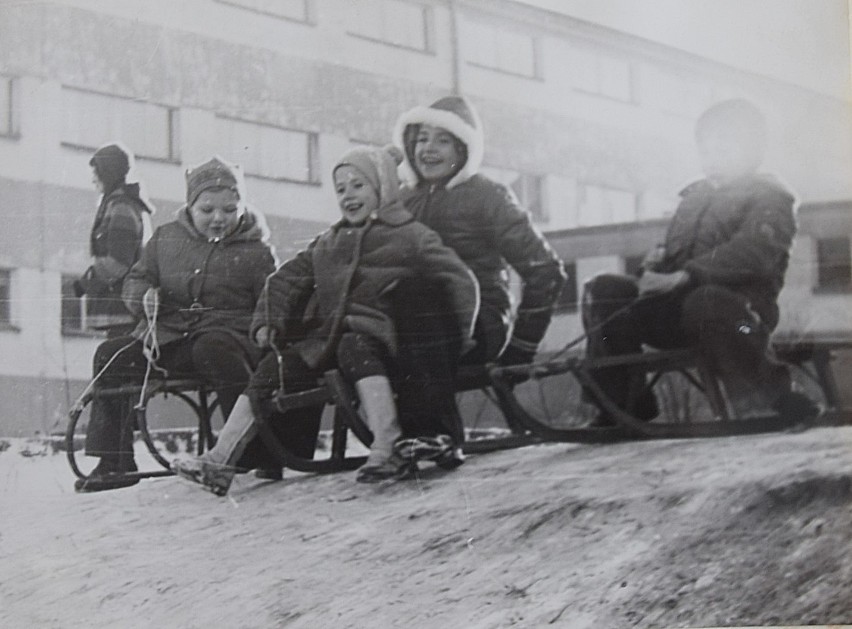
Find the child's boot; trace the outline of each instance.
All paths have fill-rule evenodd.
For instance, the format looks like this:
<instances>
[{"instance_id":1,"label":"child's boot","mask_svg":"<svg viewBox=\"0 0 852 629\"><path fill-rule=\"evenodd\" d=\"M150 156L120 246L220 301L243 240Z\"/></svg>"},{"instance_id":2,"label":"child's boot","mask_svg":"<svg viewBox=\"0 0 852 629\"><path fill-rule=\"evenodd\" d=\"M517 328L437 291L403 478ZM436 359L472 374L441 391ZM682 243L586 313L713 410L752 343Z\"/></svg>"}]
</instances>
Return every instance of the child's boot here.
<instances>
[{"instance_id":1,"label":"child's boot","mask_svg":"<svg viewBox=\"0 0 852 629\"><path fill-rule=\"evenodd\" d=\"M180 477L200 485L205 489L219 496L226 496L237 470L232 467L211 462L203 456L184 459L176 459L171 462L171 468Z\"/></svg>"},{"instance_id":2,"label":"child's boot","mask_svg":"<svg viewBox=\"0 0 852 629\"><path fill-rule=\"evenodd\" d=\"M401 435L396 406L389 380L384 376L369 376L356 382L356 387L366 421L374 437L367 461L358 471L356 478L358 482L371 483L391 479L403 478L411 471L412 463L405 460L394 452L394 445Z\"/></svg>"}]
</instances>

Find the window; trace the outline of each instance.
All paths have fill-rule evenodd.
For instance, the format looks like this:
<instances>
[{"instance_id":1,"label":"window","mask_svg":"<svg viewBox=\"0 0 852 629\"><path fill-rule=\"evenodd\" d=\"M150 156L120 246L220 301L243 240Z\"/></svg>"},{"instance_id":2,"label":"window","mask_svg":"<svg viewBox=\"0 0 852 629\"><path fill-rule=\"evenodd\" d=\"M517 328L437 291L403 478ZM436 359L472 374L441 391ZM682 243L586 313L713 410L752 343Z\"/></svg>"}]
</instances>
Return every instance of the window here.
<instances>
[{"instance_id":1,"label":"window","mask_svg":"<svg viewBox=\"0 0 852 629\"><path fill-rule=\"evenodd\" d=\"M690 78L654 68L645 68L643 75L643 98L652 104L658 107L664 112L690 118L695 118L709 106L713 100L713 87L709 85L704 85Z\"/></svg>"},{"instance_id":2,"label":"window","mask_svg":"<svg viewBox=\"0 0 852 629\"><path fill-rule=\"evenodd\" d=\"M86 301L85 297L76 297L73 285L78 276L74 275L62 275L61 280L61 331L63 335L70 335L86 333Z\"/></svg>"},{"instance_id":3,"label":"window","mask_svg":"<svg viewBox=\"0 0 852 629\"><path fill-rule=\"evenodd\" d=\"M472 21L463 21L462 29L463 56L466 62L472 65L530 78L540 78L537 57L537 40L528 34L490 24Z\"/></svg>"},{"instance_id":4,"label":"window","mask_svg":"<svg viewBox=\"0 0 852 629\"><path fill-rule=\"evenodd\" d=\"M577 89L588 93L626 102L633 102L633 83L631 67L627 61L606 56L590 51L574 49L572 62L574 85Z\"/></svg>"},{"instance_id":5,"label":"window","mask_svg":"<svg viewBox=\"0 0 852 629\"><path fill-rule=\"evenodd\" d=\"M822 289L847 289L852 287L852 259L850 259L850 239L846 237L818 239L817 242L818 287Z\"/></svg>"},{"instance_id":6,"label":"window","mask_svg":"<svg viewBox=\"0 0 852 629\"><path fill-rule=\"evenodd\" d=\"M529 211L534 222L547 222L549 217L545 203L544 186L544 180L542 176L505 169L492 167L482 167L482 173L510 188L515 194L521 207Z\"/></svg>"},{"instance_id":7,"label":"window","mask_svg":"<svg viewBox=\"0 0 852 629\"><path fill-rule=\"evenodd\" d=\"M220 116L216 118L216 133L223 157L242 166L246 175L270 179L309 183L318 183L317 150L317 141L316 134L286 129L279 127Z\"/></svg>"},{"instance_id":8,"label":"window","mask_svg":"<svg viewBox=\"0 0 852 629\"><path fill-rule=\"evenodd\" d=\"M11 270L7 269L0 269L0 327L9 327L12 325L11 316Z\"/></svg>"},{"instance_id":9,"label":"window","mask_svg":"<svg viewBox=\"0 0 852 629\"><path fill-rule=\"evenodd\" d=\"M431 52L433 48L432 41L432 21L430 8L419 3L406 0L355 0L348 3L351 10L351 22L348 30L349 34L375 41L420 51Z\"/></svg>"},{"instance_id":10,"label":"window","mask_svg":"<svg viewBox=\"0 0 852 629\"><path fill-rule=\"evenodd\" d=\"M576 312L578 308L577 268L576 262L564 262L564 267L567 277L561 293L556 305L556 312L563 313Z\"/></svg>"},{"instance_id":11,"label":"window","mask_svg":"<svg viewBox=\"0 0 852 629\"><path fill-rule=\"evenodd\" d=\"M14 78L0 76L0 136L13 137L17 135L14 100L15 99L14 84Z\"/></svg>"},{"instance_id":12,"label":"window","mask_svg":"<svg viewBox=\"0 0 852 629\"><path fill-rule=\"evenodd\" d=\"M634 222L637 217L637 195L631 191L596 185L583 185L581 189L579 213L579 222L581 226Z\"/></svg>"},{"instance_id":13,"label":"window","mask_svg":"<svg viewBox=\"0 0 852 629\"><path fill-rule=\"evenodd\" d=\"M176 141L178 135L176 110L165 106L65 87L62 91L63 111L62 143L69 146L93 149L120 139L138 158L146 158L169 161L179 161L179 156Z\"/></svg>"},{"instance_id":14,"label":"window","mask_svg":"<svg viewBox=\"0 0 852 629\"><path fill-rule=\"evenodd\" d=\"M216 0L221 3L245 9L266 15L301 22L307 23L311 21L310 9L308 4L309 0Z\"/></svg>"}]
</instances>

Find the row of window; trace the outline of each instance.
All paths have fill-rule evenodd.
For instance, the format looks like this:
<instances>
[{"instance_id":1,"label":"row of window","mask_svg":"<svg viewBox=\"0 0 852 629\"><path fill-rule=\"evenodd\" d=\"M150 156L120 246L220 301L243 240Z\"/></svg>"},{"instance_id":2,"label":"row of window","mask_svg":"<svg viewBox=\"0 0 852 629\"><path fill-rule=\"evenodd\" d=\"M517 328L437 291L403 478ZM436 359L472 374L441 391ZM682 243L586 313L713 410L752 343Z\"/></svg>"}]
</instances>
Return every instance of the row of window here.
<instances>
[{"instance_id":1,"label":"row of window","mask_svg":"<svg viewBox=\"0 0 852 629\"><path fill-rule=\"evenodd\" d=\"M61 129L62 145L79 148L94 149L116 138L121 138L135 153L137 157L178 163L181 159L179 138L180 134L178 109L167 106L67 87L62 88L63 123ZM242 165L245 173L257 177L306 183L318 183L317 134L216 115L214 133L222 156Z\"/></svg>"},{"instance_id":2,"label":"row of window","mask_svg":"<svg viewBox=\"0 0 852 629\"><path fill-rule=\"evenodd\" d=\"M461 15L458 36L461 58L469 65L526 78L544 80L545 76L542 60L542 38L522 31L505 22ZM353 36L426 53L435 53L434 20L431 7L416 0L359 0L345 3L347 33ZM629 103L636 102L636 84L633 65L625 58L580 45L571 45L557 40L552 51L554 69L566 76L575 89L585 93ZM715 97L712 88L689 78L648 67L643 76L647 94L664 112L692 116L707 106ZM316 24L312 0L215 0L220 3L266 15L307 24Z\"/></svg>"},{"instance_id":3,"label":"row of window","mask_svg":"<svg viewBox=\"0 0 852 629\"><path fill-rule=\"evenodd\" d=\"M852 250L849 237L835 237L816 240L817 266L817 291L852 291ZM63 334L68 335L88 334L86 297L79 298L75 296L73 285L76 275L63 275L61 282L61 329ZM565 261L565 267L568 278L557 305L557 312L567 313L576 311L578 304L577 264L572 261ZM13 272L9 269L0 269L0 329L13 327L11 301ZM625 273L637 275L642 261L642 256L631 256L624 259Z\"/></svg>"},{"instance_id":4,"label":"row of window","mask_svg":"<svg viewBox=\"0 0 852 629\"><path fill-rule=\"evenodd\" d=\"M179 163L181 159L179 141L180 134L178 110L170 107L63 86L61 141L64 146L92 150L116 138L121 138L141 158ZM216 115L214 135L217 139L217 152L226 158L240 164L247 175L275 180L313 184L320 182L317 134L224 116ZM636 221L639 198L635 192L598 185L585 184L580 187L577 224L582 226ZM482 172L513 189L523 207L529 210L536 222L545 223L549 220L544 176L495 167L483 167Z\"/></svg>"}]
</instances>

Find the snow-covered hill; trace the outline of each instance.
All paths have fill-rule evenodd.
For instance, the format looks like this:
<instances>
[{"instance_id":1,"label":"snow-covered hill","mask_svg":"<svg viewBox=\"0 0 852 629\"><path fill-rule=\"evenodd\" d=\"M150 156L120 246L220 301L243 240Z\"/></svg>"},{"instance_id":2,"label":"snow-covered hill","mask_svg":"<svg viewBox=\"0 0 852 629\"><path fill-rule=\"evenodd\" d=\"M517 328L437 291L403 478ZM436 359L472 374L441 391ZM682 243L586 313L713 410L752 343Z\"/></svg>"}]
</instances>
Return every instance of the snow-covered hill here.
<instances>
[{"instance_id":1,"label":"snow-covered hill","mask_svg":"<svg viewBox=\"0 0 852 629\"><path fill-rule=\"evenodd\" d=\"M549 627L592 628L826 624L852 621L852 427L759 436L695 441L656 441L600 446L546 445L469 457L468 463L452 474L426 470L419 480L381 486L358 486L352 473L321 477L288 473L276 484L240 475L229 498L218 498L174 478L147 480L130 489L76 496L64 458L33 446L25 457L19 444L0 453L0 627L302 627L306 628Z\"/></svg>"}]
</instances>

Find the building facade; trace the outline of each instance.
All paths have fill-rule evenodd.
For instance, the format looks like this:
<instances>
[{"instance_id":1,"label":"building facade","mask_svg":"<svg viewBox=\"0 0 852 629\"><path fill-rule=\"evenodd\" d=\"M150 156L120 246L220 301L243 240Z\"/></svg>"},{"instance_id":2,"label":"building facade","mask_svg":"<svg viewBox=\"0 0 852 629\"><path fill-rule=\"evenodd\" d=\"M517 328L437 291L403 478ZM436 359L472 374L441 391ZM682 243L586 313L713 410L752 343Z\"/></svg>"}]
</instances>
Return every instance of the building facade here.
<instances>
[{"instance_id":1,"label":"building facade","mask_svg":"<svg viewBox=\"0 0 852 629\"><path fill-rule=\"evenodd\" d=\"M464 93L479 108L486 134L485 172L511 186L568 264L572 276L546 343L557 348L579 333L575 299L583 279L598 271L628 269L661 237L679 190L699 173L692 143L693 120L711 102L736 95L751 98L768 113L771 141L766 167L794 188L801 199L800 228L784 298L783 329L795 333L839 334L850 330L850 202L852 192L852 116L849 103L683 53L648 41L508 0L59 0L51 3L21 2L0 4L0 210L7 228L0 230L0 437L59 430L70 403L89 378L92 352L100 339L86 330L85 303L74 298L69 285L88 265L88 235L97 201L87 163L92 151L106 142L120 140L136 153L136 174L158 210L154 223L167 222L184 197L184 169L217 154L244 166L250 201L266 214L280 258L288 258L338 216L329 174L337 157L356 143L386 144L399 113L449 93Z\"/></svg>"}]
</instances>

